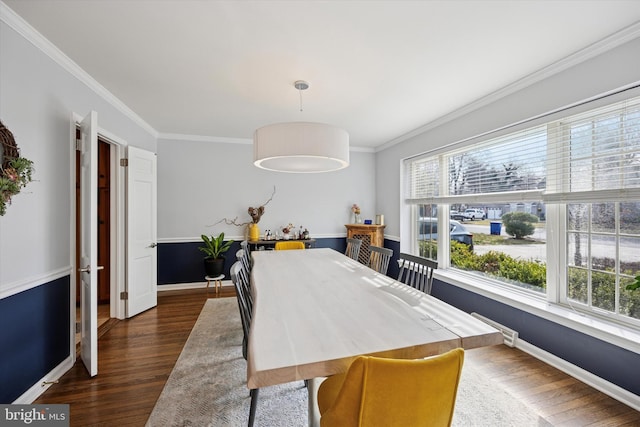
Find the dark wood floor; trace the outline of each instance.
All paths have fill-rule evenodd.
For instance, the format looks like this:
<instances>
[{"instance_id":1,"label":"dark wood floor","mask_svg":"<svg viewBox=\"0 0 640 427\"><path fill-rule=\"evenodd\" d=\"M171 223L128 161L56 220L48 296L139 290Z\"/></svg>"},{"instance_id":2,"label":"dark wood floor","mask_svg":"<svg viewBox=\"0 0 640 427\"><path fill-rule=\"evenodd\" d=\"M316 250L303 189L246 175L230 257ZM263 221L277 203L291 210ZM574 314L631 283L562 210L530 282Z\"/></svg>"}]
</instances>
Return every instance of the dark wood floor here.
<instances>
[{"instance_id":1,"label":"dark wood floor","mask_svg":"<svg viewBox=\"0 0 640 427\"><path fill-rule=\"evenodd\" d=\"M90 379L80 361L34 403L66 403L71 405L71 426L144 426L185 343L207 297L213 297L213 291L191 290L163 292L159 294L157 307L128 320L110 324L99 340L99 375ZM508 392L520 399L554 426L640 426L640 413L522 352L505 346L495 346L466 351L465 363L476 365L498 382ZM234 297L232 288L224 288L220 297Z\"/></svg>"}]
</instances>

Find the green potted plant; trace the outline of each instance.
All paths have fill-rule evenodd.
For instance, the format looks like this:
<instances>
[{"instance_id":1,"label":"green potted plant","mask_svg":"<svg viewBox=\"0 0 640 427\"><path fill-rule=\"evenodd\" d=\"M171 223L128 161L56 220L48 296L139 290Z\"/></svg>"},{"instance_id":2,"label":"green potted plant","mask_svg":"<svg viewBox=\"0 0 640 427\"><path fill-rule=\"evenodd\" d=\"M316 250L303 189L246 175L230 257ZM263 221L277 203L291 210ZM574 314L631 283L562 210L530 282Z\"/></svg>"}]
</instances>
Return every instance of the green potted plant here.
<instances>
[{"instance_id":1,"label":"green potted plant","mask_svg":"<svg viewBox=\"0 0 640 427\"><path fill-rule=\"evenodd\" d=\"M225 242L224 239L224 233L222 232L216 237L214 236L200 235L204 243L204 246L199 247L199 250L205 253L204 263L205 267L205 271L207 276L215 277L220 275L223 273L225 264L225 259L223 254L229 250L234 241L232 240Z\"/></svg>"}]
</instances>

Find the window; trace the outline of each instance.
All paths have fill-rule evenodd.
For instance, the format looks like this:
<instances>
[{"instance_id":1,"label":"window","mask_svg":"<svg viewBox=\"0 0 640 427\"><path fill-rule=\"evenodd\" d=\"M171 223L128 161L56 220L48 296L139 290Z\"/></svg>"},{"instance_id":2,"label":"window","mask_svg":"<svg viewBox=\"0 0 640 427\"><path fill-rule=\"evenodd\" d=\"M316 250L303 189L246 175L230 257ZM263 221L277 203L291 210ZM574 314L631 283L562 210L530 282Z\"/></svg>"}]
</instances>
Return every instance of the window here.
<instances>
[{"instance_id":1,"label":"window","mask_svg":"<svg viewBox=\"0 0 640 427\"><path fill-rule=\"evenodd\" d=\"M640 291L630 291L625 288L640 272L640 98L635 98L571 116L555 114L555 120L505 135L481 138L464 146L405 160L405 202L410 206L413 241L410 246L415 253L439 260L440 266L483 277L496 284L519 287L581 310L635 324L640 318ZM438 239L438 229L449 229L449 239ZM547 245L547 234L554 235L554 245ZM552 291L547 295L547 281L553 281Z\"/></svg>"},{"instance_id":2,"label":"window","mask_svg":"<svg viewBox=\"0 0 640 427\"><path fill-rule=\"evenodd\" d=\"M544 264L546 259L545 208L541 198L546 180L546 127L539 127L483 142L472 147L414 160L408 164L410 188L408 201L419 212L415 217L417 248L414 253L438 260L438 250L448 251L451 267L538 292L543 292L546 285L546 274ZM517 239L508 239L505 233L523 218L529 220L531 229ZM445 228L445 219L437 216L438 204L448 210L449 240L438 242L438 228ZM511 224L504 224L503 219L518 213Z\"/></svg>"},{"instance_id":3,"label":"window","mask_svg":"<svg viewBox=\"0 0 640 427\"><path fill-rule=\"evenodd\" d=\"M437 220L437 205L424 204L424 205L417 205L418 215L415 223L417 228L418 254L421 256L432 259L437 260L438 221Z\"/></svg>"},{"instance_id":4,"label":"window","mask_svg":"<svg viewBox=\"0 0 640 427\"><path fill-rule=\"evenodd\" d=\"M563 185L557 185L556 190L566 202L567 254L566 283L563 287L563 299L575 306L621 320L640 319L640 292L625 289L640 272L640 197L637 191L640 187L640 101L636 99L613 105L603 109L564 120L560 128L567 137L563 144L569 148L555 150L563 152L561 164L562 176L554 178Z\"/></svg>"},{"instance_id":5,"label":"window","mask_svg":"<svg viewBox=\"0 0 640 427\"><path fill-rule=\"evenodd\" d=\"M625 290L626 286L631 283L640 269L640 202L628 203L614 202L610 203L568 204L567 209L568 256L567 261L567 297L569 301L603 313L640 319L640 300L634 291Z\"/></svg>"}]
</instances>

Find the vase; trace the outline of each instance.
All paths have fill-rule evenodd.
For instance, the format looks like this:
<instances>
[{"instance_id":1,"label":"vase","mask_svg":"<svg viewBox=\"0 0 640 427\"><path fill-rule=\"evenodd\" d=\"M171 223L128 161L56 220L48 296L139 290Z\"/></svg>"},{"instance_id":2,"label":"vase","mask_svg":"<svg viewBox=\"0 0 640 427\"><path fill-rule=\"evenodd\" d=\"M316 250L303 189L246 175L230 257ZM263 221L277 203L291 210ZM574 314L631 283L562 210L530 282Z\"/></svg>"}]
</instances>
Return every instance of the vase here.
<instances>
[{"instance_id":1,"label":"vase","mask_svg":"<svg viewBox=\"0 0 640 427\"><path fill-rule=\"evenodd\" d=\"M359 224L363 222L362 221L360 214L354 214L354 219L353 223L355 224Z\"/></svg>"},{"instance_id":2,"label":"vase","mask_svg":"<svg viewBox=\"0 0 640 427\"><path fill-rule=\"evenodd\" d=\"M257 224L258 223L253 223L249 225L249 240L252 241L259 241L260 239L260 230Z\"/></svg>"},{"instance_id":3,"label":"vase","mask_svg":"<svg viewBox=\"0 0 640 427\"><path fill-rule=\"evenodd\" d=\"M288 233L284 233L283 235L283 239L285 240L289 240L290 238L290 234Z\"/></svg>"}]
</instances>

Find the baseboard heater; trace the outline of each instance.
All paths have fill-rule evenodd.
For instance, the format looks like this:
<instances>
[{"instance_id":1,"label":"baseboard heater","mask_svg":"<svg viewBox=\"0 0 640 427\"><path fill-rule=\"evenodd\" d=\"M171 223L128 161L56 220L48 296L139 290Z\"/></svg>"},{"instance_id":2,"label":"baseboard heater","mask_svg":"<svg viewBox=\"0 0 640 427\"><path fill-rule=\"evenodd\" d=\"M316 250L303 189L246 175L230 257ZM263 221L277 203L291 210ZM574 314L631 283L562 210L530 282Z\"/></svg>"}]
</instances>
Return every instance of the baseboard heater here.
<instances>
[{"instance_id":1,"label":"baseboard heater","mask_svg":"<svg viewBox=\"0 0 640 427\"><path fill-rule=\"evenodd\" d=\"M501 331L503 335L504 339L504 344L510 347L515 347L518 336L518 332L496 322L481 315L477 313L473 312L471 316L478 319L487 324Z\"/></svg>"}]
</instances>

